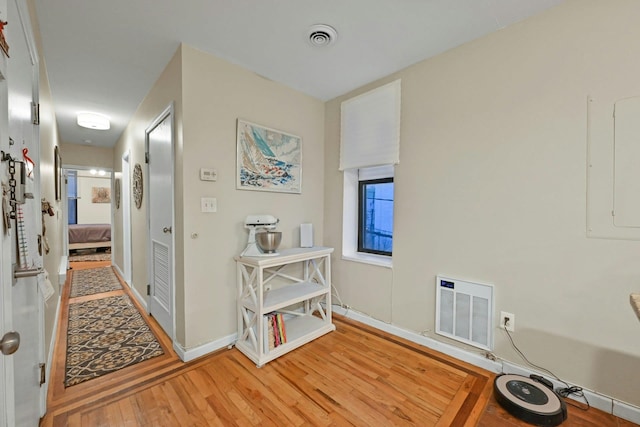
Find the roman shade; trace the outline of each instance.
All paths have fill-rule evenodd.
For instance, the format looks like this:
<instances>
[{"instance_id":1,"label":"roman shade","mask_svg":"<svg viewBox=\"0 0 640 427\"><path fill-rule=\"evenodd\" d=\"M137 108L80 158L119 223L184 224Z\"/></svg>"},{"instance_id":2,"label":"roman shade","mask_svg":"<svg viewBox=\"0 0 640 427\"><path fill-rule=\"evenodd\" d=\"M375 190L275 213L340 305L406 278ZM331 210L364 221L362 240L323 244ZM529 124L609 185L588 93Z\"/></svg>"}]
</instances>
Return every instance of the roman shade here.
<instances>
[{"instance_id":1,"label":"roman shade","mask_svg":"<svg viewBox=\"0 0 640 427\"><path fill-rule=\"evenodd\" d=\"M340 170L370 167L384 165L391 165L399 163L401 81L397 80L390 83L345 101L341 105L341 129Z\"/></svg>"}]
</instances>

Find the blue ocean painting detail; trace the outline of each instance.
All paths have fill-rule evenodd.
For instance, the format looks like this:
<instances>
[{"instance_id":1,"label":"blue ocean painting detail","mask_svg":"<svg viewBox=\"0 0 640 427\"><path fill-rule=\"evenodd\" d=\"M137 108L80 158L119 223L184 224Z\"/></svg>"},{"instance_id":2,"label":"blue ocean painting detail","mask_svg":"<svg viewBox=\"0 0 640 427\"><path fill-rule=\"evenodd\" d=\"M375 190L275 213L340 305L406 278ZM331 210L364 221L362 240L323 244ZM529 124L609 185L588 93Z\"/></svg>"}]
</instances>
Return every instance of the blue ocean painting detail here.
<instances>
[{"instance_id":1,"label":"blue ocean painting detail","mask_svg":"<svg viewBox=\"0 0 640 427\"><path fill-rule=\"evenodd\" d=\"M293 135L244 121L238 119L237 140L238 171L237 188L243 189L295 193L301 193L301 138Z\"/></svg>"}]
</instances>

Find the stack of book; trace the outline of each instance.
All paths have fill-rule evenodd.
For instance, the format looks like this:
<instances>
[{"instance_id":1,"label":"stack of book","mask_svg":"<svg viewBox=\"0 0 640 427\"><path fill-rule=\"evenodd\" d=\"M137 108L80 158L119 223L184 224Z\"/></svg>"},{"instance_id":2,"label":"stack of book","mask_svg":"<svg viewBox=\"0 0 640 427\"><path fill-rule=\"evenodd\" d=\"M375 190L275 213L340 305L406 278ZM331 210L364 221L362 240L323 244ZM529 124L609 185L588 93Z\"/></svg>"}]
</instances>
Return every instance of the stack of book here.
<instances>
[{"instance_id":1,"label":"stack of book","mask_svg":"<svg viewBox=\"0 0 640 427\"><path fill-rule=\"evenodd\" d=\"M265 316L263 324L265 328L263 332L265 344L265 351L273 349L287 342L285 324L282 313L270 313Z\"/></svg>"}]
</instances>

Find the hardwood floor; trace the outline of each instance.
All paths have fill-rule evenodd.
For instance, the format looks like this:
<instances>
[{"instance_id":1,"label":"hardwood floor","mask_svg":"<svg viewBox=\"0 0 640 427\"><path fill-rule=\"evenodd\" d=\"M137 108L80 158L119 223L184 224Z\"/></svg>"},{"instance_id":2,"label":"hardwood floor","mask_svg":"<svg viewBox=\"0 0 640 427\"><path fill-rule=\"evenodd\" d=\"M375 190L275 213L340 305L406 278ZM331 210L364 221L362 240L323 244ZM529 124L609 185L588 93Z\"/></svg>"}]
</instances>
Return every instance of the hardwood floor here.
<instances>
[{"instance_id":1,"label":"hardwood floor","mask_svg":"<svg viewBox=\"0 0 640 427\"><path fill-rule=\"evenodd\" d=\"M225 349L188 363L181 362L171 348L171 344L153 318L146 318L166 351L164 355L108 375L65 389L63 385L69 287L67 283L63 299L62 316L50 387L47 416L41 422L42 426L263 426L342 425L372 426L387 425L449 426L528 426L512 417L497 405L491 394L494 374L341 316L335 318L337 330L259 368L236 349ZM593 409L584 413L571 408L569 418L562 426L630 426L634 425ZM77 268L91 268L105 264L82 263Z\"/></svg>"}]
</instances>

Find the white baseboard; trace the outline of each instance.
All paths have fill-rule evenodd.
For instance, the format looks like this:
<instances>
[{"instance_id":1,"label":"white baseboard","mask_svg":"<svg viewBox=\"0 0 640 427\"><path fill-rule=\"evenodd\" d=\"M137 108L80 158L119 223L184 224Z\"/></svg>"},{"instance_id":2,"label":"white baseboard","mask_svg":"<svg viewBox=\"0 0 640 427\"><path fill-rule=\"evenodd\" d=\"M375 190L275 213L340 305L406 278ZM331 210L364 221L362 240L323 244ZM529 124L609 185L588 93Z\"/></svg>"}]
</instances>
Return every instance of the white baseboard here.
<instances>
[{"instance_id":1,"label":"white baseboard","mask_svg":"<svg viewBox=\"0 0 640 427\"><path fill-rule=\"evenodd\" d=\"M612 414L618 417L635 423L640 425L640 408L629 404L613 400L613 409Z\"/></svg>"},{"instance_id":2,"label":"white baseboard","mask_svg":"<svg viewBox=\"0 0 640 427\"><path fill-rule=\"evenodd\" d=\"M190 349L186 349L176 342L174 340L173 347L174 349L183 362L188 362L197 358L229 346L233 345L237 338L237 334L235 333L209 343L204 344Z\"/></svg>"},{"instance_id":3,"label":"white baseboard","mask_svg":"<svg viewBox=\"0 0 640 427\"><path fill-rule=\"evenodd\" d=\"M333 311L344 316L416 343L487 370L497 373L509 373L527 376L534 374L539 374L552 381L555 389L566 385L553 379L547 374L543 372L537 372L529 368L506 361L492 361L479 354L424 336L412 331L406 330L373 318L352 309L346 309L334 305ZM640 424L640 408L593 391L582 388L591 406L629 421ZM570 397L578 402L583 402L578 398Z\"/></svg>"},{"instance_id":4,"label":"white baseboard","mask_svg":"<svg viewBox=\"0 0 640 427\"><path fill-rule=\"evenodd\" d=\"M52 335L50 341L45 370L45 381L42 392L44 396L42 403L41 411L41 415L45 414L47 409L46 405L53 361L53 357L55 350L56 338L58 334L59 321L61 305L61 296L59 295L57 299L57 304L54 323L52 330Z\"/></svg>"},{"instance_id":5,"label":"white baseboard","mask_svg":"<svg viewBox=\"0 0 640 427\"><path fill-rule=\"evenodd\" d=\"M134 286L130 286L130 290L131 290L134 296L141 306L146 313L150 313L149 312L146 299L140 294Z\"/></svg>"},{"instance_id":6,"label":"white baseboard","mask_svg":"<svg viewBox=\"0 0 640 427\"><path fill-rule=\"evenodd\" d=\"M122 280L131 288L131 284L126 280L124 275L122 271L118 265L116 265L112 260L112 264L111 265L116 271L119 275ZM113 255L112 256L113 258Z\"/></svg>"},{"instance_id":7,"label":"white baseboard","mask_svg":"<svg viewBox=\"0 0 640 427\"><path fill-rule=\"evenodd\" d=\"M111 265L112 266L123 280L124 281L126 282L125 278L124 280L124 275L119 266L113 262L113 259Z\"/></svg>"},{"instance_id":8,"label":"white baseboard","mask_svg":"<svg viewBox=\"0 0 640 427\"><path fill-rule=\"evenodd\" d=\"M69 268L68 257L66 256L62 256L60 260L59 268L58 273L58 281L59 289L61 289L64 285L66 281L68 266Z\"/></svg>"}]
</instances>

